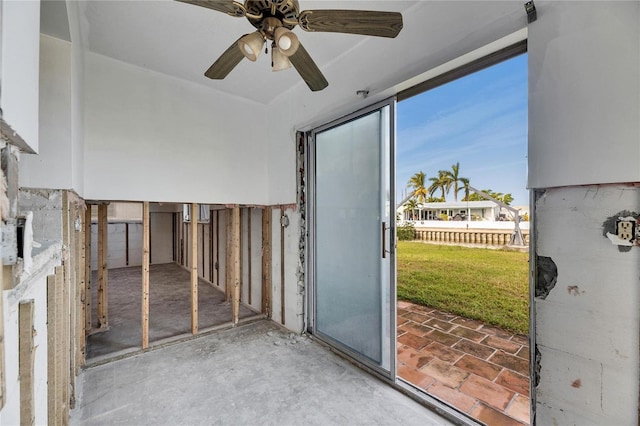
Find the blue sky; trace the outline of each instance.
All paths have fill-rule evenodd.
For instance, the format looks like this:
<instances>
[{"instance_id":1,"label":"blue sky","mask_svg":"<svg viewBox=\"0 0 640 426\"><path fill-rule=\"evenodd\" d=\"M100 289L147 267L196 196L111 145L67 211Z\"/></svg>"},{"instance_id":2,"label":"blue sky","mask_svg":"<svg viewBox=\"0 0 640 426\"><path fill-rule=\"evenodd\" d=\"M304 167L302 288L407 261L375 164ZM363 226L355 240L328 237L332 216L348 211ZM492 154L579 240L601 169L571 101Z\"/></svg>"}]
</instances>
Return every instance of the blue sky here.
<instances>
[{"instance_id":1,"label":"blue sky","mask_svg":"<svg viewBox=\"0 0 640 426\"><path fill-rule=\"evenodd\" d=\"M460 162L460 176L469 178L471 186L480 189L490 189L497 192L510 193L515 197L511 205L527 205L529 201L526 185L527 171L527 55L524 54L398 103L397 108L396 180L397 202L402 200L408 179L419 171L425 172L427 179L438 175L438 170L450 170L453 164ZM446 199L453 201L452 191Z\"/></svg>"}]
</instances>

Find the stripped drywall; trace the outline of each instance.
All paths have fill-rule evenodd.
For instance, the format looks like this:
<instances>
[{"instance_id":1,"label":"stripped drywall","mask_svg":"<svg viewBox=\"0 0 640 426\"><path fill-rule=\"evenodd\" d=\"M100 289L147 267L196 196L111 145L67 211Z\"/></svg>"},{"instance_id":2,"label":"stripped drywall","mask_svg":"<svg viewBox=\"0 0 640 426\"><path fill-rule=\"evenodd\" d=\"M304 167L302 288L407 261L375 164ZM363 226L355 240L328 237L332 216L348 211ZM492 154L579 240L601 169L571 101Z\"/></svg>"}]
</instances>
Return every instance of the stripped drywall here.
<instances>
[{"instance_id":1,"label":"stripped drywall","mask_svg":"<svg viewBox=\"0 0 640 426\"><path fill-rule=\"evenodd\" d=\"M640 249L621 253L607 238L603 238L602 222L614 212L629 210L640 205L640 189L631 185L599 185L593 186L548 189L535 205L537 241L537 259L552 259L559 273L553 274L553 266L549 260L546 267L538 265L536 288L545 290L535 298L536 324L536 361L534 365L534 383L536 395L536 424L632 424L637 420L638 390L640 356L638 349L640 342L640 275ZM552 291L550 285L554 280L556 289Z\"/></svg>"}]
</instances>

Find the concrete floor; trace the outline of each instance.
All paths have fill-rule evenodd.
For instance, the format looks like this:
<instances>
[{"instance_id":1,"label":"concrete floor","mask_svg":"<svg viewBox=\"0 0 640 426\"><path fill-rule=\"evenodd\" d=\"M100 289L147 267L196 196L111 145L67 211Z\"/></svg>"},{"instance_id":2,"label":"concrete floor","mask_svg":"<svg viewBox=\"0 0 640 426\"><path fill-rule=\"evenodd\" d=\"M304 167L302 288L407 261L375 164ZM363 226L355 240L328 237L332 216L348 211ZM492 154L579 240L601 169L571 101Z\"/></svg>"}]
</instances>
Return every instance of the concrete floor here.
<instances>
[{"instance_id":1,"label":"concrete floor","mask_svg":"<svg viewBox=\"0 0 640 426\"><path fill-rule=\"evenodd\" d=\"M141 292L142 274L141 267L109 269L108 282L108 310L109 330L88 336L87 355L88 362L125 351L139 349L141 345ZM158 264L150 266L150 280L149 337L150 343L173 337L190 334L191 326L191 310L190 273L176 264ZM208 282L200 279L198 285L198 324L200 330L232 322L232 308L230 303L225 303L223 293ZM94 271L92 284L93 322L96 323L95 311L97 306L97 276ZM246 318L257 314L245 306L241 306L239 318Z\"/></svg>"},{"instance_id":2,"label":"concrete floor","mask_svg":"<svg viewBox=\"0 0 640 426\"><path fill-rule=\"evenodd\" d=\"M394 389L347 362L314 341L285 331L273 322L262 320L252 323L87 369L78 378L79 400L71 415L71 425L105 425L109 424L148 425L223 424L324 425L382 424L387 425L448 425L452 424Z\"/></svg>"}]
</instances>

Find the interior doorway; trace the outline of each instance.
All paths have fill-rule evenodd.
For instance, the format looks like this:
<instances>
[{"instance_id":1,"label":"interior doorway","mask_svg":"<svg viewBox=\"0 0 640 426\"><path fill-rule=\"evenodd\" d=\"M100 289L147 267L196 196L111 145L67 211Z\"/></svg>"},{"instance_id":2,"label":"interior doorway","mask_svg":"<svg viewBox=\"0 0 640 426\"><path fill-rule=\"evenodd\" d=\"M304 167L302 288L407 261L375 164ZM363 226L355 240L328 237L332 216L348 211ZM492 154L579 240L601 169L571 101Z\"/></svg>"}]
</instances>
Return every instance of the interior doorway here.
<instances>
[{"instance_id":1,"label":"interior doorway","mask_svg":"<svg viewBox=\"0 0 640 426\"><path fill-rule=\"evenodd\" d=\"M135 353L151 347L232 326L236 318L228 284L234 276L229 267L232 248L230 210L223 206L197 205L199 210L191 215L191 204L173 203L140 203L104 202L99 205L90 205L87 215L89 225L87 267L90 277L86 284L90 298L86 301L87 341L87 362L92 364ZM238 207L238 237L237 246L241 274L239 278L240 292L237 321L248 321L259 316L262 310L260 240L262 209Z\"/></svg>"},{"instance_id":2,"label":"interior doorway","mask_svg":"<svg viewBox=\"0 0 640 426\"><path fill-rule=\"evenodd\" d=\"M398 106L397 166L398 220L398 376L417 390L448 405L464 415L489 424L529 424L530 417L529 353L529 195L526 186L527 123L527 64L526 43L521 44L456 70L402 96Z\"/></svg>"}]
</instances>

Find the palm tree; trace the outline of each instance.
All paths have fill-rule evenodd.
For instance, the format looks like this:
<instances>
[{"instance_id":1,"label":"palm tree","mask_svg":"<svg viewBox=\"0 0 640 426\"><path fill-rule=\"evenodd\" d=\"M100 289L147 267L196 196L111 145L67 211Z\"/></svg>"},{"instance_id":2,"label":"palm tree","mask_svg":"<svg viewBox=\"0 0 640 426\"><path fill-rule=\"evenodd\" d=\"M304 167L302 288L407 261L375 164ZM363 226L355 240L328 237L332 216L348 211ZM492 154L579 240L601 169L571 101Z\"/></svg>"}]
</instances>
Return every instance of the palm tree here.
<instances>
[{"instance_id":1,"label":"palm tree","mask_svg":"<svg viewBox=\"0 0 640 426\"><path fill-rule=\"evenodd\" d=\"M428 189L429 195L432 196L437 190L441 190L441 197L444 202L446 202L445 192L449 193L452 183L450 179L447 175L447 171L440 170L437 177L433 177L428 179L432 182Z\"/></svg>"},{"instance_id":2,"label":"palm tree","mask_svg":"<svg viewBox=\"0 0 640 426\"><path fill-rule=\"evenodd\" d=\"M514 199L511 193L507 193L505 194L504 194L501 201L509 206L511 203Z\"/></svg>"},{"instance_id":3,"label":"palm tree","mask_svg":"<svg viewBox=\"0 0 640 426\"><path fill-rule=\"evenodd\" d=\"M492 191L487 193L493 198L499 201L503 201L503 198L504 194L500 192L494 192Z\"/></svg>"},{"instance_id":4,"label":"palm tree","mask_svg":"<svg viewBox=\"0 0 640 426\"><path fill-rule=\"evenodd\" d=\"M451 171L443 171L445 174L449 182L449 188L453 185L454 200L457 201L458 193L460 189L458 183L465 183L468 185L469 179L465 178L459 176L459 171L460 163L458 162L451 166Z\"/></svg>"},{"instance_id":5,"label":"palm tree","mask_svg":"<svg viewBox=\"0 0 640 426\"><path fill-rule=\"evenodd\" d=\"M459 180L463 185L462 187L457 190L457 191L464 190L464 196L463 201L467 201L469 200L470 192L469 186L471 181L467 178L461 177L463 178L459 178Z\"/></svg>"},{"instance_id":6,"label":"palm tree","mask_svg":"<svg viewBox=\"0 0 640 426\"><path fill-rule=\"evenodd\" d=\"M405 203L405 211L410 211L411 219L415 221L415 210L417 209L418 205L418 204L415 198L411 198L410 200Z\"/></svg>"},{"instance_id":7,"label":"palm tree","mask_svg":"<svg viewBox=\"0 0 640 426\"><path fill-rule=\"evenodd\" d=\"M407 187L413 189L413 197L415 197L417 201L421 203L425 201L428 195L428 191L425 186L425 182L426 176L424 172L420 171L411 177L408 182Z\"/></svg>"}]
</instances>

